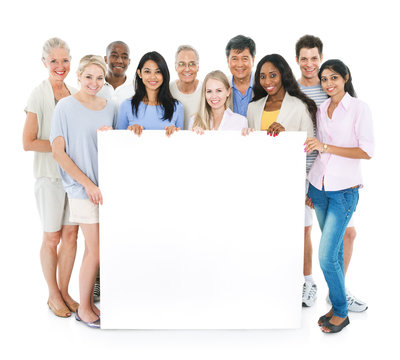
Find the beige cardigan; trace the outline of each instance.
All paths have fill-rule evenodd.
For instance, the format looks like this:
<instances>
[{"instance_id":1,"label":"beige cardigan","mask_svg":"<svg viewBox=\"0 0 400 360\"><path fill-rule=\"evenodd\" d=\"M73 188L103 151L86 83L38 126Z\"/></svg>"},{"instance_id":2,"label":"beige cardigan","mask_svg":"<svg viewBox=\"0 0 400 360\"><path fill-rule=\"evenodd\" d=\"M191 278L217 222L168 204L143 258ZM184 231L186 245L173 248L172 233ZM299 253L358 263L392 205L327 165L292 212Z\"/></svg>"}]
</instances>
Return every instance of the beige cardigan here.
<instances>
[{"instance_id":1,"label":"beige cardigan","mask_svg":"<svg viewBox=\"0 0 400 360\"><path fill-rule=\"evenodd\" d=\"M312 137L314 136L312 119L305 104L299 99L290 95L286 92L277 120L285 129L287 131L307 131L307 137ZM251 102L248 107L247 115L249 127L259 131L261 127L261 120L265 105L268 95L254 102Z\"/></svg>"}]
</instances>

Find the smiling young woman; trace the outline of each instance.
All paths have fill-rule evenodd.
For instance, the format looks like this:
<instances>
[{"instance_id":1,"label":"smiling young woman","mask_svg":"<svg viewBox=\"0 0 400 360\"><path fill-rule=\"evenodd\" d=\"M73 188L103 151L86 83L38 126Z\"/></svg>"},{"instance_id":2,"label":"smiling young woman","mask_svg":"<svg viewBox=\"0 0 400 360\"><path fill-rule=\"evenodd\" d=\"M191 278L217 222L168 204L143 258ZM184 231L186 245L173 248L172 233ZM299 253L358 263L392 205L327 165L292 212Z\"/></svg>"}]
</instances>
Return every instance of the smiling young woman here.
<instances>
[{"instance_id":1,"label":"smiling young woman","mask_svg":"<svg viewBox=\"0 0 400 360\"><path fill-rule=\"evenodd\" d=\"M318 322L323 332L330 333L339 332L349 324L348 311L348 303L346 297L344 255L343 250L344 246L343 237L347 226L357 205L359 196L358 189L363 186L360 167L360 159L369 159L373 156L374 144L371 115L368 105L357 99L352 83L351 73L347 66L340 60L329 60L322 65L318 75L323 89L329 97L319 108L317 114L317 138L308 138L305 144L307 153L317 150L319 154L310 171L308 177L310 184L308 195L314 206L321 231L319 254L320 265L329 288L329 297L332 304L332 309L320 318Z\"/></svg>"},{"instance_id":2,"label":"smiling young woman","mask_svg":"<svg viewBox=\"0 0 400 360\"><path fill-rule=\"evenodd\" d=\"M96 276L99 266L99 204L103 203L102 194L98 186L97 135L97 130L111 129L116 126L117 110L115 103L96 96L104 84L106 65L102 57L88 54L81 59L77 74L81 87L78 93L60 101L55 110L51 128L50 139L54 158L58 164L64 187L68 195L68 201L71 211L70 219L79 224L85 238L85 250L79 276L80 300L79 310L76 311L76 320L81 321L90 327L100 328L100 311L93 303L93 290Z\"/></svg>"},{"instance_id":3,"label":"smiling young woman","mask_svg":"<svg viewBox=\"0 0 400 360\"><path fill-rule=\"evenodd\" d=\"M272 54L264 57L259 62L255 73L254 96L251 103L249 104L247 116L249 123L249 127L255 130L266 130L268 134L276 136L282 131L307 131L308 137L313 136L313 123L317 108L314 102L302 93L294 76L288 64L284 58L277 54Z\"/></svg>"},{"instance_id":4,"label":"smiling young woman","mask_svg":"<svg viewBox=\"0 0 400 360\"><path fill-rule=\"evenodd\" d=\"M135 93L133 97L124 101L120 107L118 115L118 129L127 129L132 131L137 135L141 135L143 130L158 130L165 129L168 136L177 130L183 129L184 119L184 112L182 104L171 96L169 86L170 76L167 64L164 58L158 53L154 51L145 54L139 62L136 73L135 86Z\"/></svg>"},{"instance_id":5,"label":"smiling young woman","mask_svg":"<svg viewBox=\"0 0 400 360\"><path fill-rule=\"evenodd\" d=\"M248 126L247 119L243 116L232 111L229 107L232 101L232 91L228 80L225 74L218 70L208 73L204 80L202 88L202 94L199 109L196 115L191 118L189 124L189 128L201 134L206 130L240 130Z\"/></svg>"}]
</instances>

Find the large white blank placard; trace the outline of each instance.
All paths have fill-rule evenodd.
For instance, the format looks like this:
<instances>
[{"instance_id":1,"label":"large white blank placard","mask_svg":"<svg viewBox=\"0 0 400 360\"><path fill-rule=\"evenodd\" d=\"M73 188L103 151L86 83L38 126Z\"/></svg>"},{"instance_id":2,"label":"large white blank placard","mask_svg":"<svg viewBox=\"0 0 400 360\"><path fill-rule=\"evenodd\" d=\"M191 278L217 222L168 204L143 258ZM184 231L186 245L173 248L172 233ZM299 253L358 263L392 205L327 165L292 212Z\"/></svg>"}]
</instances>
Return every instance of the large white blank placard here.
<instances>
[{"instance_id":1,"label":"large white blank placard","mask_svg":"<svg viewBox=\"0 0 400 360\"><path fill-rule=\"evenodd\" d=\"M302 147L306 136L303 132L286 132L273 139L264 132L255 132L244 138L239 132L208 132L201 136L188 131L181 131L167 138L163 131L146 131L139 137L128 131L99 132L99 174L104 203L100 211L101 295L102 329L247 329L296 328L300 326L303 252L305 154Z\"/></svg>"}]
</instances>

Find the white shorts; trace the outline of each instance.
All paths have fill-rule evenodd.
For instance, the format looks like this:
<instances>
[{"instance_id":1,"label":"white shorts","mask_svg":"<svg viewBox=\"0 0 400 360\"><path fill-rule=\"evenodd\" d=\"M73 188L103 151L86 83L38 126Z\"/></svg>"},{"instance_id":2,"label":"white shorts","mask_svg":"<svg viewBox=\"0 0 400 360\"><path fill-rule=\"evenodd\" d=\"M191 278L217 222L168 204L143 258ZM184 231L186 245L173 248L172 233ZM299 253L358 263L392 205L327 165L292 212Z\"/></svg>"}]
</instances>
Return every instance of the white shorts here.
<instances>
[{"instance_id":1,"label":"white shorts","mask_svg":"<svg viewBox=\"0 0 400 360\"><path fill-rule=\"evenodd\" d=\"M68 198L70 209L70 221L72 221L81 224L94 224L99 223L99 205L94 204L87 199L76 199Z\"/></svg>"},{"instance_id":2,"label":"white shorts","mask_svg":"<svg viewBox=\"0 0 400 360\"><path fill-rule=\"evenodd\" d=\"M69 220L70 212L67 196L62 185L61 179L56 179L45 177L41 177L36 180L34 188L36 202L44 233L45 232L55 232L60 231L63 225L78 225Z\"/></svg>"}]
</instances>

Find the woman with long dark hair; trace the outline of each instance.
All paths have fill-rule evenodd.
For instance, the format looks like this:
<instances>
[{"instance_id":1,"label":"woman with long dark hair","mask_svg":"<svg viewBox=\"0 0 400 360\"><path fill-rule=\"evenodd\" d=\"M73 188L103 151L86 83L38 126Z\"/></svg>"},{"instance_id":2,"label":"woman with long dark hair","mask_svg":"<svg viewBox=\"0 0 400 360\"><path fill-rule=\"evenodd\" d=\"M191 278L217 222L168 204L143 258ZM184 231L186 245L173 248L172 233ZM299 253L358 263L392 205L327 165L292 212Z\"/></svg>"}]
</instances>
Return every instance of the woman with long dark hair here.
<instances>
[{"instance_id":1,"label":"woman with long dark hair","mask_svg":"<svg viewBox=\"0 0 400 360\"><path fill-rule=\"evenodd\" d=\"M133 97L124 101L120 107L118 117L118 129L126 129L134 131L135 134L140 135L143 130L156 130L165 129L168 136L178 129L183 129L184 115L184 109L180 102L173 98L169 88L170 76L167 64L164 58L158 53L154 51L145 54L141 59L137 67L135 85L135 93Z\"/></svg>"},{"instance_id":2,"label":"woman with long dark hair","mask_svg":"<svg viewBox=\"0 0 400 360\"><path fill-rule=\"evenodd\" d=\"M321 230L321 237L319 251L319 257L320 265L329 288L329 296L333 308L326 314L320 317L318 324L324 333L333 333L341 331L349 323L345 284L343 244L343 238L346 227L356 208L359 196L358 188L362 186L362 180L360 168L360 159L369 159L373 156L374 145L371 114L368 106L357 98L353 87L351 74L347 66L341 60L329 60L322 65L318 75L323 89L329 97L318 109L317 116L317 138L308 138L305 143L307 152L317 150L319 154L310 171L308 177L310 183L308 194L313 203Z\"/></svg>"},{"instance_id":3,"label":"woman with long dark hair","mask_svg":"<svg viewBox=\"0 0 400 360\"><path fill-rule=\"evenodd\" d=\"M313 136L313 124L317 108L314 102L310 99L300 90L297 82L287 62L281 55L275 54L271 54L262 58L259 62L255 73L254 94L252 101L249 105L247 115L249 123L249 127L256 130L266 130L269 135L276 136L282 131L307 131L308 137Z\"/></svg>"}]
</instances>

